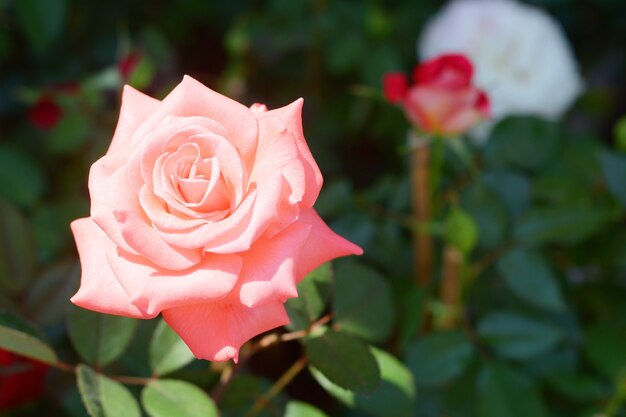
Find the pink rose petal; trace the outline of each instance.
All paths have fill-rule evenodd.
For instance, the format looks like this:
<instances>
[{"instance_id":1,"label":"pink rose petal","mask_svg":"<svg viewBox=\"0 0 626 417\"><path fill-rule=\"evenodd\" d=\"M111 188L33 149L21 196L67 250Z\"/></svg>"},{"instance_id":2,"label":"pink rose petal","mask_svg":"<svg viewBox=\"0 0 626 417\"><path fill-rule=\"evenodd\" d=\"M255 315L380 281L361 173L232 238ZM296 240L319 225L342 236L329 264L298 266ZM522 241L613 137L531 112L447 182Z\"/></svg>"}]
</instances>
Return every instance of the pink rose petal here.
<instances>
[{"instance_id":1,"label":"pink rose petal","mask_svg":"<svg viewBox=\"0 0 626 417\"><path fill-rule=\"evenodd\" d=\"M237 363L239 347L252 337L271 329L287 324L289 320L282 302L274 302L251 308L245 306L232 299L226 299L215 303L209 303L175 308L163 311L163 318L182 338L197 358L215 361L224 361L232 359Z\"/></svg>"},{"instance_id":2,"label":"pink rose petal","mask_svg":"<svg viewBox=\"0 0 626 417\"><path fill-rule=\"evenodd\" d=\"M70 299L75 305L99 312L137 318L150 318L155 316L146 313L132 304L127 294L116 278L104 254L115 246L105 233L89 218L81 218L72 222L71 226L77 246L80 258L82 270L81 275L81 284L78 292Z\"/></svg>"},{"instance_id":3,"label":"pink rose petal","mask_svg":"<svg viewBox=\"0 0 626 417\"><path fill-rule=\"evenodd\" d=\"M242 258L237 255L222 255L206 254L199 264L187 270L178 271L164 270L153 264L141 256L130 254L118 248L107 251L107 257L112 270L127 294L132 304L136 306L147 315L156 315L162 310L175 307L218 300L228 295L235 285L242 266Z\"/></svg>"}]
</instances>

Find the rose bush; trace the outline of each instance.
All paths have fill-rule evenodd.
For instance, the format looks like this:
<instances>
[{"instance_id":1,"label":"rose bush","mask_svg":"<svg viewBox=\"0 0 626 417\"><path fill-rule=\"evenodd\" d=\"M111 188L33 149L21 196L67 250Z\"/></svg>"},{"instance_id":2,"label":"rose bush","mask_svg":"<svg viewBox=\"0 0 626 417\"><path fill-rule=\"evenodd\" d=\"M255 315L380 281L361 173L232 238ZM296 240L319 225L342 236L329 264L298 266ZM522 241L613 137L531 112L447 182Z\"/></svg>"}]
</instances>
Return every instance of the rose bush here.
<instances>
[{"instance_id":1,"label":"rose bush","mask_svg":"<svg viewBox=\"0 0 626 417\"><path fill-rule=\"evenodd\" d=\"M259 103L248 108L209 89L190 77L186 77L162 102L148 97L128 86L124 89L119 120L108 152L92 165L89 178L92 216L73 221L72 226L82 265L81 287L71 300L76 304L95 311L138 318L151 318L161 313L166 321L182 338L198 358L220 361L237 358L239 347L252 336L289 322L283 304L289 298L297 296L296 285L306 274L324 262L339 256L361 253L361 249L332 232L312 207L322 186L322 176L306 144L301 125L302 98L283 108L269 111Z\"/></svg>"},{"instance_id":2,"label":"rose bush","mask_svg":"<svg viewBox=\"0 0 626 417\"><path fill-rule=\"evenodd\" d=\"M444 53L462 53L469 57L476 67L476 84L485 90L491 99L494 119L511 115L533 114L552 119L558 118L566 111L581 92L583 84L572 51L558 23L549 15L540 9L511 0L456 0L451 2L437 15L430 20L421 34L418 46L418 53L422 59L429 59Z\"/></svg>"},{"instance_id":3,"label":"rose bush","mask_svg":"<svg viewBox=\"0 0 626 417\"><path fill-rule=\"evenodd\" d=\"M467 130L480 120L489 116L489 101L485 93L474 86L472 81L473 69L471 62L462 55L448 54L436 58L416 66L413 75L414 85L410 87L406 76L401 73L390 73L385 75L383 82L384 95L390 102L402 105L409 120L416 126L425 132L446 135L453 135L461 133Z\"/></svg>"}]
</instances>

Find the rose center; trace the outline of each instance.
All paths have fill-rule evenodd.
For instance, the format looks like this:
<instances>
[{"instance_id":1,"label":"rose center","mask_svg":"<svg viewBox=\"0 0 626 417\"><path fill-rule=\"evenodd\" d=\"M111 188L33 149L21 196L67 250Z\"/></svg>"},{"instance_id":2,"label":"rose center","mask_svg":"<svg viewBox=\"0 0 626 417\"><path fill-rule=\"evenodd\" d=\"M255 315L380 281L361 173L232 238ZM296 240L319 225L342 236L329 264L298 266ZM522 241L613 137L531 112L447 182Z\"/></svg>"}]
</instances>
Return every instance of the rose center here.
<instances>
[{"instance_id":1,"label":"rose center","mask_svg":"<svg viewBox=\"0 0 626 417\"><path fill-rule=\"evenodd\" d=\"M172 187L176 194L177 200L185 206L200 212L210 212L228 209L230 204L228 190L220 169L219 160L214 156L203 156L197 144L190 143L181 146L173 156L172 154L169 161L174 163L170 172L170 179Z\"/></svg>"}]
</instances>

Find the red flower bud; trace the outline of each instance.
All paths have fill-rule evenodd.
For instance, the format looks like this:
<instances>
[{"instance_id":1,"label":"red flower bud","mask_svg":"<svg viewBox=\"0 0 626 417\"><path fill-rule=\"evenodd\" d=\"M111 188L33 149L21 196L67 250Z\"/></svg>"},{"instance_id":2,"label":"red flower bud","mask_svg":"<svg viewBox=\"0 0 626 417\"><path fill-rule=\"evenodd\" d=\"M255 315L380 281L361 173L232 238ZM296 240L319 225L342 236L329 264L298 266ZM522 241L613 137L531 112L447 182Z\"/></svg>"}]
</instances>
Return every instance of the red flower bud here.
<instances>
[{"instance_id":1,"label":"red flower bud","mask_svg":"<svg viewBox=\"0 0 626 417\"><path fill-rule=\"evenodd\" d=\"M56 126L63 114L62 110L58 104L54 100L47 96L42 96L28 112L28 118L32 124L44 130L49 130Z\"/></svg>"},{"instance_id":2,"label":"red flower bud","mask_svg":"<svg viewBox=\"0 0 626 417\"><path fill-rule=\"evenodd\" d=\"M473 68L471 63L465 56L457 54L450 54L441 56L417 66L413 73L414 85L409 87L404 75L395 73L387 74L383 80L385 97L392 103L402 103L407 116L411 122L425 132L446 135L453 135L465 132L481 119L489 116L489 100L485 93L472 84Z\"/></svg>"}]
</instances>

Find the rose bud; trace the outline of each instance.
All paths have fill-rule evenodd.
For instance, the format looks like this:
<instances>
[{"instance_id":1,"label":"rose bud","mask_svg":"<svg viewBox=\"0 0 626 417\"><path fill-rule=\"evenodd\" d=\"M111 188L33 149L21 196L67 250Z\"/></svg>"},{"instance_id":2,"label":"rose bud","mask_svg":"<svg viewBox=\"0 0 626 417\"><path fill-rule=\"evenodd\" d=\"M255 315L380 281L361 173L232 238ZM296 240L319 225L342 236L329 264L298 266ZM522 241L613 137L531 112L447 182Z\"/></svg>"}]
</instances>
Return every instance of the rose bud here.
<instances>
[{"instance_id":1,"label":"rose bud","mask_svg":"<svg viewBox=\"0 0 626 417\"><path fill-rule=\"evenodd\" d=\"M28 118L31 123L42 130L49 130L55 127L62 117L63 116L63 112L61 108L51 97L44 95L31 108L28 113Z\"/></svg>"},{"instance_id":2,"label":"rose bud","mask_svg":"<svg viewBox=\"0 0 626 417\"><path fill-rule=\"evenodd\" d=\"M89 177L92 216L73 221L72 227L82 265L81 286L71 300L77 305L99 312L146 319L162 314L165 320L183 339L198 358L219 361L237 359L240 346L255 335L289 323L283 302L298 295L295 285L317 266L335 257L362 253L360 248L332 232L313 208L322 184L322 176L304 138L301 118L302 98L285 107L268 111L264 105L255 104L251 109L211 90L192 78L187 77L162 101L151 98L128 86L124 89L119 120L108 152L92 165Z\"/></svg>"},{"instance_id":3,"label":"rose bud","mask_svg":"<svg viewBox=\"0 0 626 417\"><path fill-rule=\"evenodd\" d=\"M400 103L403 107L408 118L416 127L425 132L447 136L460 134L465 132L481 120L489 116L489 101L485 93L472 84L473 67L471 63L462 55L449 54L441 56L417 66L413 72L414 85L404 88L398 75L394 74L388 75L384 80L386 96L391 103Z\"/></svg>"}]
</instances>

